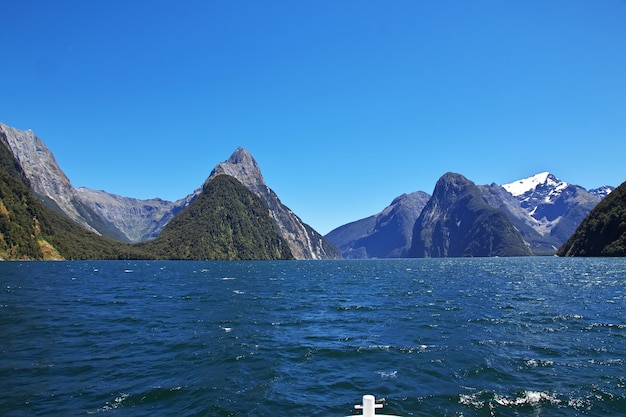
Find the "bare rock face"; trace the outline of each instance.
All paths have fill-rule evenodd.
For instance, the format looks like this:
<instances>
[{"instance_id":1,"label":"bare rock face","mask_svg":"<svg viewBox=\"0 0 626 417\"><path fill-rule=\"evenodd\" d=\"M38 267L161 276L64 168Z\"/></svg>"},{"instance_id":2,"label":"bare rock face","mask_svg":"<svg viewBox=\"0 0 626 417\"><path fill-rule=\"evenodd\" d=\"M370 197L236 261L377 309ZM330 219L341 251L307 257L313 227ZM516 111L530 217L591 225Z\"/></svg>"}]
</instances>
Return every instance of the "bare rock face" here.
<instances>
[{"instance_id":1,"label":"bare rock face","mask_svg":"<svg viewBox=\"0 0 626 417\"><path fill-rule=\"evenodd\" d=\"M87 188L74 188L67 177L58 165L52 153L41 140L31 130L23 131L0 123L0 138L9 148L20 165L33 192L45 205L94 232L115 239L128 242L139 242L154 239L167 223L181 210L190 204L200 192L199 190L176 202L172 202L159 199L141 200L112 194Z\"/></svg>"},{"instance_id":2,"label":"bare rock face","mask_svg":"<svg viewBox=\"0 0 626 417\"><path fill-rule=\"evenodd\" d=\"M179 212L190 204L199 194L200 190L180 200L173 202L157 198L147 200L143 200L116 195L100 190L95 190L80 186L76 191L82 202L99 215L106 223L107 227L116 231L123 236L123 240L134 243L147 241L156 238L168 222Z\"/></svg>"},{"instance_id":3,"label":"bare rock face","mask_svg":"<svg viewBox=\"0 0 626 417\"><path fill-rule=\"evenodd\" d=\"M53 155L40 138L35 135L31 130L25 131L19 130L0 123L0 136L12 152L22 168L31 186L32 191L49 207L63 214L92 231L97 232L89 223L86 217L90 214L82 213L83 209L75 190L67 177L59 167Z\"/></svg>"},{"instance_id":4,"label":"bare rock face","mask_svg":"<svg viewBox=\"0 0 626 417\"><path fill-rule=\"evenodd\" d=\"M339 250L330 242L304 222L282 203L274 191L269 188L265 183L259 167L257 163L249 152L242 148L238 148L227 161L218 164L210 174L209 179L217 175L224 174L234 177L262 200L267 206L279 233L288 243L293 256L297 259L335 259L342 258Z\"/></svg>"}]
</instances>

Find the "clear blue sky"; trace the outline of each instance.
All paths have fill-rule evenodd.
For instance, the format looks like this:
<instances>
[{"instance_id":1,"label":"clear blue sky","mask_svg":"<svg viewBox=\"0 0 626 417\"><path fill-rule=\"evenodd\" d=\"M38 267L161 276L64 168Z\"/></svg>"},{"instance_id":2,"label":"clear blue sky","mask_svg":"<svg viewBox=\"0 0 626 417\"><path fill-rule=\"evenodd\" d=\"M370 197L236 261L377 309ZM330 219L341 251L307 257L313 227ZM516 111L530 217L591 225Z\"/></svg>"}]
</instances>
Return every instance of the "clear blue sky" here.
<instances>
[{"instance_id":1,"label":"clear blue sky","mask_svg":"<svg viewBox=\"0 0 626 417\"><path fill-rule=\"evenodd\" d=\"M459 172L478 184L506 183L547 170L565 181L592 188L607 184L617 186L626 179L626 1L613 0L374 1L360 0L304 1L117 1L62 1L2 0L0 30L0 121L19 129L31 129L44 140L73 184L138 198L180 199L199 187L217 163L227 159L239 145L249 150L259 163L267 183L296 214L323 234L341 225L381 211L396 195L421 190L431 193L438 178L447 171Z\"/></svg>"}]
</instances>

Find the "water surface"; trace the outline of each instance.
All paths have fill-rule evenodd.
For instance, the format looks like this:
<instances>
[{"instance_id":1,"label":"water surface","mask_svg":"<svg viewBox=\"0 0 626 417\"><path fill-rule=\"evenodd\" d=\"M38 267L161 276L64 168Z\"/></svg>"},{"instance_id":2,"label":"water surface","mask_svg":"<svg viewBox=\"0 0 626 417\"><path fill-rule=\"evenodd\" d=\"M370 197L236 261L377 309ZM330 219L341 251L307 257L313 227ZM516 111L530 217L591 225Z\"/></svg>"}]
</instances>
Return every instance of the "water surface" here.
<instances>
[{"instance_id":1,"label":"water surface","mask_svg":"<svg viewBox=\"0 0 626 417\"><path fill-rule=\"evenodd\" d=\"M0 416L66 415L165 416L342 416L354 414L353 406L367 393L383 399L385 413L412 416L597 416L626 415L626 259L535 258L376 260L363 261L151 262L74 261L68 262L0 262Z\"/></svg>"}]
</instances>

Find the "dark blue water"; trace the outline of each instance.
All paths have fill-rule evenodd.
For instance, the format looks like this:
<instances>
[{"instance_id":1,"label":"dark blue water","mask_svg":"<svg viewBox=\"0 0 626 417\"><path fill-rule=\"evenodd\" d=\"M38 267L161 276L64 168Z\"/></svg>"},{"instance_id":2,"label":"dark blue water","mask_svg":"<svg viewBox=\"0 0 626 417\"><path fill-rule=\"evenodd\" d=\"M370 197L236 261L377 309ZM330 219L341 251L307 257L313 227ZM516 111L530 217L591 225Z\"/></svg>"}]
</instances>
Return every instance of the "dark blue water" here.
<instances>
[{"instance_id":1,"label":"dark blue water","mask_svg":"<svg viewBox=\"0 0 626 417\"><path fill-rule=\"evenodd\" d=\"M354 414L353 406L367 393L384 399L384 413L408 416L591 416L626 415L626 259L443 259L365 261L206 262L0 262L0 416L72 415L155 416L341 416Z\"/></svg>"}]
</instances>

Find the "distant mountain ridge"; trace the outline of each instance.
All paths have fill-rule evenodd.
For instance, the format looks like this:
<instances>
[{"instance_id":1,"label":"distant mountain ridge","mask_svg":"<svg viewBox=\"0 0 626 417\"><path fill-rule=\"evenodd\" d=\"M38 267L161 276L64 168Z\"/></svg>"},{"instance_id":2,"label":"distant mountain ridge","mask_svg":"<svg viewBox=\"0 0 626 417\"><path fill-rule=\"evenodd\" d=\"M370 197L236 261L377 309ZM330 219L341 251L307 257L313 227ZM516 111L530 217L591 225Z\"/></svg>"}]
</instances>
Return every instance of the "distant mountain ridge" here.
<instances>
[{"instance_id":1,"label":"distant mountain ridge","mask_svg":"<svg viewBox=\"0 0 626 417\"><path fill-rule=\"evenodd\" d=\"M339 227L324 237L311 228L283 204L275 193L265 184L260 168L250 153L239 147L229 159L216 165L202 187L180 200L173 202L158 199L140 200L85 188L74 188L44 143L30 131L21 131L0 123L0 145L12 156L3 159L2 167L9 192L23 193L10 177L27 187L47 207L79 224L87 230L121 241L136 242L155 240L169 223L197 201L214 179L223 176L231 177L262 201L282 243L263 255L275 259L334 259L343 256L347 258L391 258L411 256L519 256L525 254L552 255L572 234L594 207L614 190L610 185L587 191L583 187L563 182L547 171L506 185L477 185L459 174L447 173L437 182L432 196L422 191L401 195L380 213ZM223 249L230 253L226 258L234 259L229 245L252 251L248 236L254 236L274 242L262 222L243 221L251 212L241 211L242 223L229 218L220 220L231 224L229 234L245 223L240 241L232 240ZM128 256L148 257L155 255L136 248L113 249L109 242L93 240L95 247L99 247L111 257ZM240 201L250 201L237 185L220 181L224 202L240 208ZM7 220L15 208L0 207ZM184 237L174 230L175 241L184 243ZM161 242L159 257L169 257ZM3 226L15 233L15 225L9 222ZM201 239L222 238L216 235L199 235ZM90 252L75 252L73 256L81 257ZM35 227L29 223L24 225L27 229ZM519 245L520 240L529 252Z\"/></svg>"},{"instance_id":2,"label":"distant mountain ridge","mask_svg":"<svg viewBox=\"0 0 626 417\"><path fill-rule=\"evenodd\" d=\"M615 188L610 186L604 186L594 190L587 191L582 187L564 182L547 171L502 186L495 184L477 186L481 199L487 204L505 214L532 253L536 255L553 255L572 233L592 208ZM398 253L402 253L402 245L397 245L395 252L386 252L395 254L386 256L380 252L376 253L369 248L393 246L393 242L405 241L407 232L386 230L386 234L374 233L378 219L387 212L386 222L393 223L394 203L380 213L346 224L335 229L325 236L342 250L342 256L351 258L396 257ZM402 215L405 219L410 218L416 220L425 206L428 199L424 199L419 206L415 206L413 211L404 211ZM451 203L444 198L438 203L448 205ZM443 251L435 256L450 256L447 252ZM433 256L427 252L423 252L423 256ZM410 235L415 236L412 231Z\"/></svg>"},{"instance_id":3,"label":"distant mountain ridge","mask_svg":"<svg viewBox=\"0 0 626 417\"><path fill-rule=\"evenodd\" d=\"M152 256L138 248L110 239L98 235L41 203L31 190L29 182L19 163L15 158L5 141L0 140L0 260L14 259L35 260L86 259L148 259Z\"/></svg>"},{"instance_id":4,"label":"distant mountain ridge","mask_svg":"<svg viewBox=\"0 0 626 417\"><path fill-rule=\"evenodd\" d=\"M127 198L85 188L74 188L67 177L58 165L54 156L42 141L31 131L22 131L0 123L0 137L7 145L23 170L32 190L45 205L66 216L89 230L104 236L126 242L136 242L151 238L160 231L171 217L170 213L175 213L190 202L188 197L174 203L157 199L151 200L140 200Z\"/></svg>"},{"instance_id":5,"label":"distant mountain ridge","mask_svg":"<svg viewBox=\"0 0 626 417\"><path fill-rule=\"evenodd\" d=\"M520 206L533 220L528 222L537 232L545 238L553 241L555 249L559 247L568 239L588 213L600 202L603 194L615 188L607 186L603 187L601 192L590 193L582 187L564 182L548 172L544 172L524 180L502 185L508 191L520 202Z\"/></svg>"}]
</instances>

